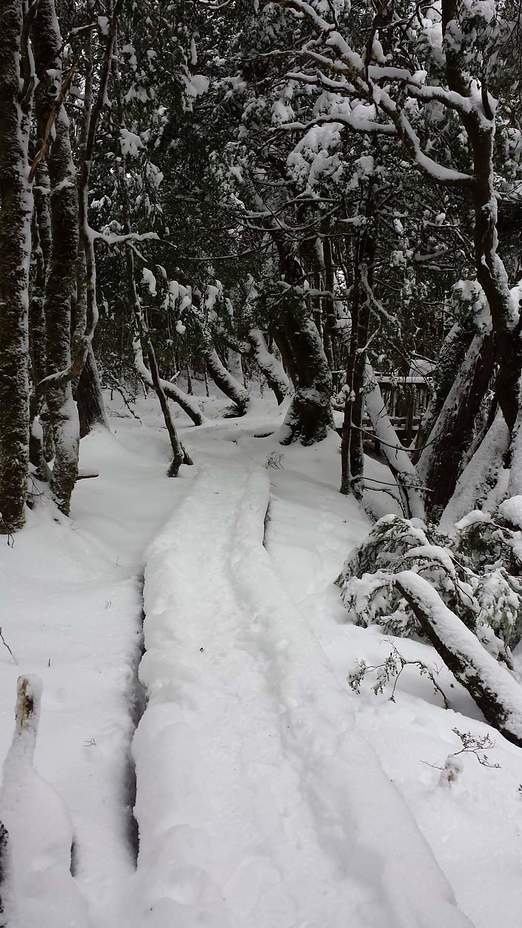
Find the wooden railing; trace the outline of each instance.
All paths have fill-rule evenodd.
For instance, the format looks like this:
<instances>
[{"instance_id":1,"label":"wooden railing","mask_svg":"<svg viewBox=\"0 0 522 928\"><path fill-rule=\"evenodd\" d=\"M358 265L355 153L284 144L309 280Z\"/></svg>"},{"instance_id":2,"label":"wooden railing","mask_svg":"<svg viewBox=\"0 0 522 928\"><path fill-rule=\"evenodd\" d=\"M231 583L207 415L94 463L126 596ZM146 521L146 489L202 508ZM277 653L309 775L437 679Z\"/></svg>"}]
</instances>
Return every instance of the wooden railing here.
<instances>
[{"instance_id":1,"label":"wooden railing","mask_svg":"<svg viewBox=\"0 0 522 928\"><path fill-rule=\"evenodd\" d=\"M432 389L431 381L428 377L420 376L405 376L382 374L376 372L375 377L380 387L386 409L401 441L408 446L417 434L429 401ZM341 371L332 371L335 392L340 392L345 372ZM362 423L365 431L373 435L373 428L370 419L366 415Z\"/></svg>"}]
</instances>

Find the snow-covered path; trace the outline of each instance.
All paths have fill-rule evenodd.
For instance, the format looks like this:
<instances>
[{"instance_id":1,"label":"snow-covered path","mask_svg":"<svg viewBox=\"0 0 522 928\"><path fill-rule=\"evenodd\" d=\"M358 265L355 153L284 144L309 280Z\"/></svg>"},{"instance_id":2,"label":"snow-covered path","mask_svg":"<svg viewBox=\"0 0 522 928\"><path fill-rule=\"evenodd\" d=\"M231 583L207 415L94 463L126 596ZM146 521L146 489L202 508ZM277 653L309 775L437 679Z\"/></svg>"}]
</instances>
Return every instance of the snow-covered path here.
<instances>
[{"instance_id":1,"label":"snow-covered path","mask_svg":"<svg viewBox=\"0 0 522 928\"><path fill-rule=\"evenodd\" d=\"M357 659L379 665L395 643L407 657L438 668L430 646L350 624L332 582L348 552L367 532L369 521L354 501L338 495L337 435L313 448L281 448L272 432L275 420L257 414L238 421L216 421L183 435L198 465L182 469L179 481L166 478L169 449L164 430L146 408L146 424L117 418L116 435L98 432L82 443L82 466L101 476L81 482L75 495L72 520L57 519L44 501L35 509L14 547L0 546L1 626L18 662L0 648L0 754L5 757L12 734L15 684L18 673L39 674L44 684L41 724L35 759L36 772L50 784L45 802L37 791L9 810L10 841L20 838L25 882L17 891L23 904L9 928L196 928L453 928L471 924L456 909L449 880L461 908L478 928L518 928L522 886L519 750L495 736L492 770L467 757L461 782L441 788L437 767L458 745L455 728L480 736L491 732L467 695L443 669L439 678L454 707L446 713L424 679L404 673L394 704L367 685L358 697L350 692L345 678ZM140 844L137 872L129 833L131 702L140 640L140 580L146 556L146 653L140 671L149 691L149 704L134 740ZM85 913L79 923L66 901L69 890ZM75 842L74 878L68 873L71 832Z\"/></svg>"},{"instance_id":2,"label":"snow-covered path","mask_svg":"<svg viewBox=\"0 0 522 928\"><path fill-rule=\"evenodd\" d=\"M180 507L150 549L145 582L145 653L139 673L148 690L149 702L134 739L138 789L136 810L140 831L138 870L132 894L133 924L138 928L344 928L469 928L470 922L457 910L451 890L401 796L385 775L375 754L356 729L352 697L339 682L316 637L284 587L263 544L265 515L270 492L267 473L232 444L207 460Z\"/></svg>"}]
</instances>

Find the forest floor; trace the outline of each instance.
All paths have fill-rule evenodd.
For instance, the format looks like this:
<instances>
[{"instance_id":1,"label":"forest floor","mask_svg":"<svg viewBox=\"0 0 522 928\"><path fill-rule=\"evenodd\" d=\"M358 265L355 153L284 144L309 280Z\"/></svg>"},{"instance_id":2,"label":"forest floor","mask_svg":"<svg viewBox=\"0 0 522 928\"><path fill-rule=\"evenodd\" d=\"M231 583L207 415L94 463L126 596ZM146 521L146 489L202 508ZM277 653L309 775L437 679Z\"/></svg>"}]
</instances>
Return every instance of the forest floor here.
<instances>
[{"instance_id":1,"label":"forest floor","mask_svg":"<svg viewBox=\"0 0 522 928\"><path fill-rule=\"evenodd\" d=\"M35 765L71 823L74 836L73 877L63 868L69 850L45 802L4 789L2 811L12 843L27 864L25 877L7 883L6 904L9 928L346 928L451 928L461 926L519 928L522 905L522 769L518 750L492 731L428 645L348 624L334 581L350 549L364 538L371 521L355 502L338 495L339 441L335 434L315 448L281 448L273 434L279 413L267 402L258 401L244 420L214 419L199 429L183 427L183 438L197 463L174 480L167 478L168 441L152 402L138 404L139 422L113 406L112 435L100 430L82 441L81 468L100 476L78 483L70 520L59 518L44 498L32 512L25 530L0 548L2 634L14 654L0 646L0 757L5 757L12 737L16 676L36 673L43 679L43 702ZM409 667L402 673L393 702L388 691L375 696L368 680L356 696L345 681L358 659L381 665L395 644L407 660L421 660L435 669L452 708L445 710L428 680ZM462 774L449 788L438 781L447 756L462 746L454 730L493 737L489 768L464 754ZM140 721L143 695L136 673L142 647L143 573L145 605L145 650L139 672L149 700ZM372 494L371 506L387 512L389 496ZM131 812L134 801L140 845ZM67 902L73 890L82 904Z\"/></svg>"}]
</instances>

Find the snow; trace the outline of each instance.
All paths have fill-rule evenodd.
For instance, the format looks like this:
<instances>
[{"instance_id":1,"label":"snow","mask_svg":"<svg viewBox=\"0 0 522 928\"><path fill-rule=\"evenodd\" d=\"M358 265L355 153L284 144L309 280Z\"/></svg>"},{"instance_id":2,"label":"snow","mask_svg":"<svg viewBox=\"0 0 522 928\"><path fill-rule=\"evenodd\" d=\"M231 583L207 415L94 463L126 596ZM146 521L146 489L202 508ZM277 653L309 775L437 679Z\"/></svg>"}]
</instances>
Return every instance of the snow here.
<instances>
[{"instance_id":1,"label":"snow","mask_svg":"<svg viewBox=\"0 0 522 928\"><path fill-rule=\"evenodd\" d=\"M199 74L192 74L188 75L182 75L186 93L189 98L194 99L206 93L209 86L209 79L205 75Z\"/></svg>"},{"instance_id":2,"label":"snow","mask_svg":"<svg viewBox=\"0 0 522 928\"><path fill-rule=\"evenodd\" d=\"M134 741L138 783L137 810L141 838L138 872L141 925L161 925L177 920L185 926L309 926L373 925L386 918L389 926L440 925L470 925L455 906L451 890L397 790L389 783L373 751L356 730L350 700L281 584L263 545L264 521L270 495L267 472L229 453L202 470L183 504L149 551L145 583L145 652L139 675L148 689L149 702ZM421 878L410 880L414 861ZM352 863L354 845L359 863Z\"/></svg>"},{"instance_id":3,"label":"snow","mask_svg":"<svg viewBox=\"0 0 522 928\"><path fill-rule=\"evenodd\" d=\"M412 571L403 571L397 575L397 584L429 610L432 623L438 636L453 653L464 655L467 663L476 670L479 678L491 692L498 694L499 701L506 710L507 714L505 727L515 733L518 738L522 739L522 688L508 670L491 656L480 643L476 635L467 628L444 603L439 595L429 582Z\"/></svg>"},{"instance_id":4,"label":"snow","mask_svg":"<svg viewBox=\"0 0 522 928\"><path fill-rule=\"evenodd\" d=\"M521 494L516 496L513 496L501 503L498 510L501 517L505 519L510 524L518 529L522 529L522 498Z\"/></svg>"},{"instance_id":5,"label":"snow","mask_svg":"<svg viewBox=\"0 0 522 928\"><path fill-rule=\"evenodd\" d=\"M141 581L144 547L173 508L182 483L167 479L168 445L158 428L141 426L134 420L117 420L113 436L103 429L81 441L81 470L99 473L99 478L79 481L73 497L71 522L60 516L44 498L28 517L28 525L9 547L4 539L0 547L1 598L1 629L18 662L16 666L5 647L0 648L1 673L0 756L4 759L11 740L17 675L36 674L43 680L43 692L40 728L35 755L35 773L28 771L29 784L14 804L12 779L4 768L1 819L23 836L30 822L30 840L36 864L25 882L21 871L18 893L26 889L36 908L36 915L23 906L23 915L12 928L84 928L84 921L73 921L74 885L86 898L95 928L116 928L112 910L113 888L134 871L134 852L129 839L131 789L128 755L136 697L135 668L140 653ZM75 839L75 876L73 886L65 887L64 867L69 870L71 828Z\"/></svg>"},{"instance_id":6,"label":"snow","mask_svg":"<svg viewBox=\"0 0 522 928\"><path fill-rule=\"evenodd\" d=\"M456 522L458 527L465 527L463 521L470 512L475 512L478 504L484 507L484 518L487 518L487 511L495 509L504 492L509 472L502 467L502 461L509 446L510 437L508 428L500 411L496 416L491 426L464 469L457 482L455 491L443 514L441 525L443 530L453 533L453 526Z\"/></svg>"},{"instance_id":7,"label":"snow","mask_svg":"<svg viewBox=\"0 0 522 928\"><path fill-rule=\"evenodd\" d=\"M139 154L140 149L143 149L143 143L139 135L125 128L120 128L120 145L122 156L125 157L137 158Z\"/></svg>"},{"instance_id":8,"label":"snow","mask_svg":"<svg viewBox=\"0 0 522 928\"><path fill-rule=\"evenodd\" d=\"M9 883L3 900L9 925L31 928L39 928L43 912L49 913L56 928L91 928L86 903L70 873L70 849L73 838L72 824L63 803L52 787L39 777L32 764L38 728L42 685L41 679L34 675L18 678L17 722L11 746L4 762L0 808L1 820L8 833L6 866ZM23 714L28 700L31 707L30 714L24 719Z\"/></svg>"},{"instance_id":9,"label":"snow","mask_svg":"<svg viewBox=\"0 0 522 928\"><path fill-rule=\"evenodd\" d=\"M145 267L142 270L142 279L143 283L148 289L149 293L153 296L155 296L157 292L157 283L156 278L153 272L149 268Z\"/></svg>"},{"instance_id":10,"label":"snow","mask_svg":"<svg viewBox=\"0 0 522 928\"><path fill-rule=\"evenodd\" d=\"M170 458L168 438L153 396L138 399L135 418L112 403L113 436L101 429L81 442L81 469L100 476L78 483L69 522L42 498L12 547L0 545L2 581L1 628L19 664L0 646L0 753L5 759L11 742L17 675L37 674L43 682L40 730L22 801L12 799L15 780L5 763L0 820L10 808L9 831L23 835L32 856L41 837L47 842L37 870L9 884L23 905L37 899L35 909L13 928L196 928L346 928L451 928L459 926L518 928L522 899L520 843L519 750L494 732L491 759L502 766L486 770L465 754L457 779L441 788L440 769L460 745L453 728L480 736L491 732L468 695L445 668L437 678L452 704L446 712L428 683L408 668L401 677L394 704L363 686L359 697L345 683L354 662L382 663L394 643L406 658L441 667L431 646L348 624L334 581L351 548L364 538L371 523L352 499L339 496L339 438L334 432L313 448L279 446L274 435L284 413L269 393L238 420L214 419L195 429L181 412L175 423L196 464L172 481L165 476ZM133 705L140 696L135 673L141 645L141 576L145 567L145 653L138 673L148 692L148 704L133 739ZM137 779L136 812L140 830L138 860L129 834L132 768L128 758L131 739ZM214 397L204 400L206 414L215 416L224 405ZM73 874L68 873L70 836L76 841ZM370 475L385 467L370 461Z\"/></svg>"}]
</instances>

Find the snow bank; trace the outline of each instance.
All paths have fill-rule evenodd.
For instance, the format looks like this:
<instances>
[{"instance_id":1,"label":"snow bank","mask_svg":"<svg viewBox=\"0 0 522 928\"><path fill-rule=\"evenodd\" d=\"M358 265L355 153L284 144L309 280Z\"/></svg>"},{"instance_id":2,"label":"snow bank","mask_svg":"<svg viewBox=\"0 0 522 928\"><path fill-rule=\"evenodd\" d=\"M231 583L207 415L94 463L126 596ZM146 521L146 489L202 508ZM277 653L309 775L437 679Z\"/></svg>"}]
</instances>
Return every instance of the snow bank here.
<instances>
[{"instance_id":1,"label":"snow bank","mask_svg":"<svg viewBox=\"0 0 522 928\"><path fill-rule=\"evenodd\" d=\"M40 710L42 682L36 675L18 678L16 724L11 747L4 761L2 790L0 796L0 819L7 830L7 850L5 863L7 883L3 898L9 928L90 928L87 906L70 871L73 834L71 821L62 801L54 789L39 776L33 765Z\"/></svg>"}]
</instances>

